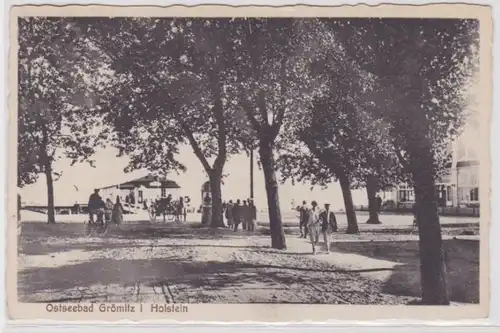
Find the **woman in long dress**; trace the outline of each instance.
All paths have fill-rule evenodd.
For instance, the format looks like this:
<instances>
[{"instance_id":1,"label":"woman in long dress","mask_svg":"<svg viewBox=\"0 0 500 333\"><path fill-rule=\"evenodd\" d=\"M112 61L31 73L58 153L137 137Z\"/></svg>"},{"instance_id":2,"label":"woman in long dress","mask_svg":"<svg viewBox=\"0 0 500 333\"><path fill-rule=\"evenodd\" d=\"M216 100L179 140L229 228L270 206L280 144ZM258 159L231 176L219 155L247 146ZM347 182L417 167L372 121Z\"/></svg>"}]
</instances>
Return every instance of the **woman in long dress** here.
<instances>
[{"instance_id":1,"label":"woman in long dress","mask_svg":"<svg viewBox=\"0 0 500 333\"><path fill-rule=\"evenodd\" d=\"M184 200L182 196L181 196L178 201L177 214L177 219L178 221L182 221L182 217L184 216L184 222L186 222L185 219L184 209L185 210L184 204Z\"/></svg>"},{"instance_id":2,"label":"woman in long dress","mask_svg":"<svg viewBox=\"0 0 500 333\"><path fill-rule=\"evenodd\" d=\"M111 199L109 198L107 198L105 204L105 222L107 223L111 223L114 206Z\"/></svg>"},{"instance_id":3,"label":"woman in long dress","mask_svg":"<svg viewBox=\"0 0 500 333\"><path fill-rule=\"evenodd\" d=\"M123 222L123 207L120 201L120 197L118 196L117 195L116 202L113 208L112 219L112 223L117 225L121 225Z\"/></svg>"}]
</instances>

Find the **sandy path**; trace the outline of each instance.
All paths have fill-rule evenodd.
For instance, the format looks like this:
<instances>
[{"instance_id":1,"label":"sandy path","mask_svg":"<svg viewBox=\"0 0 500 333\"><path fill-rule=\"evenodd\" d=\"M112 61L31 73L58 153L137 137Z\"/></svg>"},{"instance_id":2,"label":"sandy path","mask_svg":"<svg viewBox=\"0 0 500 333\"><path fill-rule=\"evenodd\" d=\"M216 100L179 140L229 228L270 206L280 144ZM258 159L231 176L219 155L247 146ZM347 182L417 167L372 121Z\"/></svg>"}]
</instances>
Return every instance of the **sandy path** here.
<instances>
[{"instance_id":1,"label":"sandy path","mask_svg":"<svg viewBox=\"0 0 500 333\"><path fill-rule=\"evenodd\" d=\"M76 225L60 225L49 228L45 225L35 224L24 227L20 244L18 292L21 301L89 301L190 303L207 302L213 303L282 302L292 303L369 304L403 304L414 298L409 290L399 290L396 294L388 287L387 281L393 278L394 271L401 263L393 260L377 259L364 255L342 251L340 247L329 255L321 254L313 256L308 242L295 236L287 237L288 250L282 251L269 248L270 241L269 236L251 235L243 231L236 233L226 230L217 231L188 228L176 225L126 227L122 230L112 230L106 238L84 238Z\"/></svg>"}]
</instances>

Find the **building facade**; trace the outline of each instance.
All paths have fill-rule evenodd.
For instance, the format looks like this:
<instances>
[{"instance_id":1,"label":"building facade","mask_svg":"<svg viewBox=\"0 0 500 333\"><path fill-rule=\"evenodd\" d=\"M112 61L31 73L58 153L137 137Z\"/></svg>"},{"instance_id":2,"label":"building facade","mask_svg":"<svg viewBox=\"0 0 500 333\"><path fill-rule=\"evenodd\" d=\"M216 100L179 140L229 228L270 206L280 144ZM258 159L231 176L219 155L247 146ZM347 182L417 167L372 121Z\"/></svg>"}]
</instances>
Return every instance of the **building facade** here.
<instances>
[{"instance_id":1,"label":"building facade","mask_svg":"<svg viewBox=\"0 0 500 333\"><path fill-rule=\"evenodd\" d=\"M461 135L450 146L452 157L452 161L450 166L440 180L436 185L436 193L438 197L439 206L444 207L478 207L480 202L479 193L479 176L480 168L478 138L480 137L479 124L473 117L467 123ZM382 193L384 202L391 200L400 207L412 206L415 201L414 189L406 184L400 184Z\"/></svg>"},{"instance_id":2,"label":"building facade","mask_svg":"<svg viewBox=\"0 0 500 333\"><path fill-rule=\"evenodd\" d=\"M146 176L120 184L99 188L100 194L103 199L109 198L114 202L117 196L120 197L121 202L136 205L143 204L145 201L150 202L161 197L167 197L169 194L172 195L173 199L177 199L182 196L181 187L175 182L164 177L149 174Z\"/></svg>"}]
</instances>

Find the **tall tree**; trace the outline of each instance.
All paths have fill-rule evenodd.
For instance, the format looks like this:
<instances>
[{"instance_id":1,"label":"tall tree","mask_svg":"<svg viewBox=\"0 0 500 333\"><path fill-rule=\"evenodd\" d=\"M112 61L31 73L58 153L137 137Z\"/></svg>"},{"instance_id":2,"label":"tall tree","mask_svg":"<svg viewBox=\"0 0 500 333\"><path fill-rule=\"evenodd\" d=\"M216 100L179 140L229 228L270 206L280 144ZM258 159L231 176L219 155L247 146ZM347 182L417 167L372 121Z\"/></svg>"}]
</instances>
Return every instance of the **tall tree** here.
<instances>
[{"instance_id":1,"label":"tall tree","mask_svg":"<svg viewBox=\"0 0 500 333\"><path fill-rule=\"evenodd\" d=\"M48 223L55 223L54 204L54 182L60 175L54 168L54 162L63 156L70 158L73 163L85 161L92 163L91 156L103 137L96 135L89 130L95 123L88 120L95 105L92 82L96 79L97 71L96 63L88 60L96 58L96 53L89 50L83 41L78 39L67 20L58 18L27 17L19 19L18 88L18 185L22 186L35 182L38 178L38 174L43 173L46 177L48 204Z\"/></svg>"},{"instance_id":2,"label":"tall tree","mask_svg":"<svg viewBox=\"0 0 500 333\"><path fill-rule=\"evenodd\" d=\"M386 182L389 175L395 174L394 154L389 151L389 139L386 125L372 116L370 112L375 106L362 98L373 81L371 76L345 54L342 46L331 31L321 21L316 21L316 28L324 44L321 53L311 65L311 75L321 79L326 87L321 95L313 100L312 104L293 116L293 125L286 133L288 143L281 156L279 165L284 179L288 178L311 181L312 183L325 185L333 180L339 181L343 195L348 224L347 233L355 233L359 231L352 196L351 189L365 186L369 188L370 203L374 201L378 185ZM378 221L377 209L370 209L371 221ZM303 141L304 147L295 147L297 140ZM314 160L323 165L319 168L311 159ZM330 172L325 172L326 167Z\"/></svg>"},{"instance_id":3,"label":"tall tree","mask_svg":"<svg viewBox=\"0 0 500 333\"><path fill-rule=\"evenodd\" d=\"M320 89L313 77L307 71L315 55L318 36L313 29L313 21L293 19L256 19L232 19L234 28L230 36L234 45L232 57L236 75L232 84L233 92L256 137L260 161L264 174L269 215L272 247L280 249L287 248L283 231L276 172L276 153L279 149L281 133L286 126L287 119L292 111L302 109Z\"/></svg>"},{"instance_id":4,"label":"tall tree","mask_svg":"<svg viewBox=\"0 0 500 333\"><path fill-rule=\"evenodd\" d=\"M122 153L131 156L131 163L128 169L146 168L163 173L187 169L177 159L179 144L189 144L209 177L212 200L212 227L223 226L221 184L224 166L229 156L241 149L241 141L236 139L243 135L236 109L225 96L225 85L232 66L227 60L227 55L232 49L223 35L228 29L230 19L155 19L151 18L129 19L79 19L79 24L90 32L91 38L105 50L119 78L118 91L114 90L108 100L110 112L108 120L116 131L115 142Z\"/></svg>"},{"instance_id":5,"label":"tall tree","mask_svg":"<svg viewBox=\"0 0 500 333\"><path fill-rule=\"evenodd\" d=\"M444 256L437 205L435 183L447 154L447 145L458 133L464 120L469 88L473 74L478 64L478 21L473 20L445 19L358 19L332 22L328 23L343 42L348 53L362 68L376 76L377 86L374 99L377 104L387 106L381 110L380 115L391 127L391 133L398 148L398 155L411 173L416 196L421 268L422 300L424 304L449 304Z\"/></svg>"}]
</instances>

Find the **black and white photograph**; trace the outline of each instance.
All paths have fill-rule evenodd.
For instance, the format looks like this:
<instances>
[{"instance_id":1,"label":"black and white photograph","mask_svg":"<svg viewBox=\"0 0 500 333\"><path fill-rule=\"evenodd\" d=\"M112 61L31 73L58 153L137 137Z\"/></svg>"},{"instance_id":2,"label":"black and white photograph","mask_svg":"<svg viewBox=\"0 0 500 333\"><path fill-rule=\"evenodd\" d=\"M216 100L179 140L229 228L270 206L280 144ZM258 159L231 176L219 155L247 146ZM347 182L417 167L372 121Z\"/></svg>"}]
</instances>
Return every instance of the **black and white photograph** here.
<instances>
[{"instance_id":1,"label":"black and white photograph","mask_svg":"<svg viewBox=\"0 0 500 333\"><path fill-rule=\"evenodd\" d=\"M163 7L139 16L139 6L114 12L112 7L98 7L79 15L62 15L64 8L35 15L11 14L15 45L11 97L15 100L10 132L13 155L9 197L17 208L9 222L10 267L14 269L10 286L15 304L36 303L39 307L37 314L18 309L17 317L67 315L69 305L102 314L108 312L147 312L150 317L165 311L187 316L192 304L322 305L353 306L360 305L414 307L466 308L470 315L488 306L487 250L490 178L489 144L490 82L484 71L489 46L481 33L492 27L471 10L470 16L418 17L409 8L399 17L364 10L360 17L326 15L303 15L295 8L294 15L250 14L244 8L232 10L230 15L172 15ZM308 320L297 307L291 320ZM237 317L257 320L247 309Z\"/></svg>"}]
</instances>

